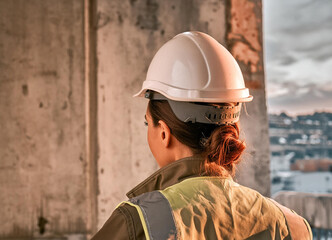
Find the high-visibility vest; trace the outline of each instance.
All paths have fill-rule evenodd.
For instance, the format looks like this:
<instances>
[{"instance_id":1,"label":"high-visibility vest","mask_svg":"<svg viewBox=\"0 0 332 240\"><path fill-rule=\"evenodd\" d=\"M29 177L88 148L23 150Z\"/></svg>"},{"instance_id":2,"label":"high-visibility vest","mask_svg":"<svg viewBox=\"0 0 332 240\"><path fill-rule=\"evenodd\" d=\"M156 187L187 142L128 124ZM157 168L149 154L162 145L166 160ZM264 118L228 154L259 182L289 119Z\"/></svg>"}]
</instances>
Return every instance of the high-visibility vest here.
<instances>
[{"instance_id":1,"label":"high-visibility vest","mask_svg":"<svg viewBox=\"0 0 332 240\"><path fill-rule=\"evenodd\" d=\"M137 209L144 231L147 240L180 239L265 239L283 239L288 240L292 239L284 214L272 201L264 197L257 192L249 188L239 185L229 178L211 177L196 177L187 179L179 183L160 191L154 191L146 193L131 199L125 202Z\"/></svg>"}]
</instances>

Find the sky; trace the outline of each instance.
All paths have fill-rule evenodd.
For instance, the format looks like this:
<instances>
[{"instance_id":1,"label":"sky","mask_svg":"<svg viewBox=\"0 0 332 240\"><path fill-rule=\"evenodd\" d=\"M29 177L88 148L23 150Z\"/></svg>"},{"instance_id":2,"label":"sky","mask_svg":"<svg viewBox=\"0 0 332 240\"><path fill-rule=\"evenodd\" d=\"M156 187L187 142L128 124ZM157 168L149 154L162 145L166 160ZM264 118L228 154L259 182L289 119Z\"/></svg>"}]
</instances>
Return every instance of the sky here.
<instances>
[{"instance_id":1,"label":"sky","mask_svg":"<svg viewBox=\"0 0 332 240\"><path fill-rule=\"evenodd\" d=\"M266 84L268 108L269 113L276 113L285 112L291 115L311 113L317 111L327 111L332 112L332 0L263 0L263 22L265 69Z\"/></svg>"}]
</instances>

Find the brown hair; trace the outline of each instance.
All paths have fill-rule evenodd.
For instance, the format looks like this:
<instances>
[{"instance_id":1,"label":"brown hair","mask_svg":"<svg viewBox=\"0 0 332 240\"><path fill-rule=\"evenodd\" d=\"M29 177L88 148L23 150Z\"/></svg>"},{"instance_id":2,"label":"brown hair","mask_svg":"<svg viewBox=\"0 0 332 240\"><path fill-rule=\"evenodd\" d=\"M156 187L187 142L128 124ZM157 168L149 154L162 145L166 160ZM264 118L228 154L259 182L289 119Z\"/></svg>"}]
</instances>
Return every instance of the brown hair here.
<instances>
[{"instance_id":1,"label":"brown hair","mask_svg":"<svg viewBox=\"0 0 332 240\"><path fill-rule=\"evenodd\" d=\"M240 161L240 157L245 148L245 143L239 139L239 124L237 123L229 125L221 125L198 123L187 123L183 122L176 117L167 101L155 100L150 100L148 106L148 110L152 118L154 126L157 126L159 120L163 120L169 127L173 136L182 143L191 148L194 154L200 154L204 156L204 169L211 175L218 176L222 176L228 173L234 176L235 170L235 165Z\"/></svg>"}]
</instances>

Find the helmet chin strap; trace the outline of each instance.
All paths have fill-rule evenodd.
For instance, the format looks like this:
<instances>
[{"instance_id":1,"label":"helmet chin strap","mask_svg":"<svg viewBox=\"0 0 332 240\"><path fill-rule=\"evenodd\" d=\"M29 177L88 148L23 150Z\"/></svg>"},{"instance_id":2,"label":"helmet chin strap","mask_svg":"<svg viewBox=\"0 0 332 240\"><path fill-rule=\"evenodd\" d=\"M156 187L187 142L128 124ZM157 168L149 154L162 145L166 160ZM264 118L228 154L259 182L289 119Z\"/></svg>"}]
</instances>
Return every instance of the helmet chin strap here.
<instances>
[{"instance_id":1,"label":"helmet chin strap","mask_svg":"<svg viewBox=\"0 0 332 240\"><path fill-rule=\"evenodd\" d=\"M184 122L200 123L211 124L223 125L232 124L239 120L241 107L241 103L237 103L236 105L232 106L221 106L217 104L211 104L188 102L184 102L171 100L159 93L151 91L147 91L145 94L145 98L152 100L167 100L169 103L172 110L178 119Z\"/></svg>"}]
</instances>

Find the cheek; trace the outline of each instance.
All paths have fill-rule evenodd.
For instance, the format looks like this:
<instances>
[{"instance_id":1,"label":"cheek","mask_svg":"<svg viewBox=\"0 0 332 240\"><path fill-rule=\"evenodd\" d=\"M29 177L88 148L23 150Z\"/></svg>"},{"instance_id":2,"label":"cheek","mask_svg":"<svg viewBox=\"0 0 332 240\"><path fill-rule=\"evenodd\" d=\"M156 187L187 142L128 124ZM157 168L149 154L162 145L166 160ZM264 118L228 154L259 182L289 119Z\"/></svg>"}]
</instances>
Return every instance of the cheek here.
<instances>
[{"instance_id":1,"label":"cheek","mask_svg":"<svg viewBox=\"0 0 332 240\"><path fill-rule=\"evenodd\" d=\"M149 128L148 126L147 133L147 140L150 148L151 148L150 145L151 139L151 135L150 137L151 133L149 129Z\"/></svg>"},{"instance_id":2,"label":"cheek","mask_svg":"<svg viewBox=\"0 0 332 240\"><path fill-rule=\"evenodd\" d=\"M155 146L156 142L154 140L153 132L150 127L148 127L147 136L147 138L148 144L153 155L155 155Z\"/></svg>"},{"instance_id":3,"label":"cheek","mask_svg":"<svg viewBox=\"0 0 332 240\"><path fill-rule=\"evenodd\" d=\"M162 159L160 159L162 155L161 152L160 144L158 144L157 131L154 129L149 129L148 127L147 138L149 147L151 152L160 167L162 164Z\"/></svg>"}]
</instances>

